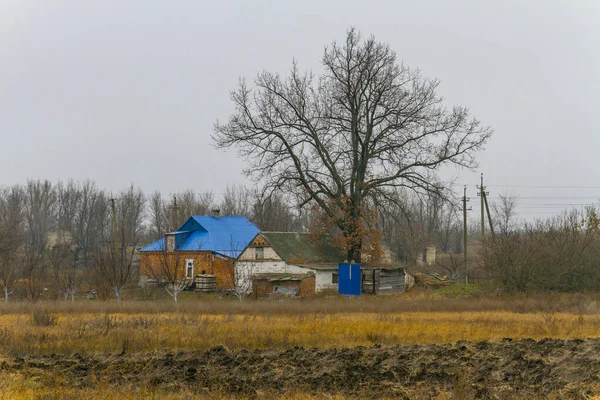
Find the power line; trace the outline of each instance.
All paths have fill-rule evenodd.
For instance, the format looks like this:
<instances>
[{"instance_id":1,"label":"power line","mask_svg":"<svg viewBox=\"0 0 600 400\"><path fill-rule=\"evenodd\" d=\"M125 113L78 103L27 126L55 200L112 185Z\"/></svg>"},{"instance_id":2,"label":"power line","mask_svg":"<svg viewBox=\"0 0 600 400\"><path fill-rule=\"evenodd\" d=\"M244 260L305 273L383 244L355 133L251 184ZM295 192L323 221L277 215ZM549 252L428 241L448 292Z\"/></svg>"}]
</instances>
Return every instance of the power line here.
<instances>
[{"instance_id":1,"label":"power line","mask_svg":"<svg viewBox=\"0 0 600 400\"><path fill-rule=\"evenodd\" d=\"M596 196L518 196L516 195L514 196L515 200L527 200L548 199L554 199L558 200L567 199L593 199L600 200L600 194ZM490 196L489 199L500 199L500 196ZM514 197L512 196L506 196L509 197Z\"/></svg>"},{"instance_id":2,"label":"power line","mask_svg":"<svg viewBox=\"0 0 600 400\"><path fill-rule=\"evenodd\" d=\"M544 188L565 189L600 189L600 186L571 186L551 185L486 185L490 187L511 188Z\"/></svg>"},{"instance_id":3,"label":"power line","mask_svg":"<svg viewBox=\"0 0 600 400\"><path fill-rule=\"evenodd\" d=\"M517 204L514 206L519 207L546 207L544 206L552 207L556 207L575 206L590 206L594 204L588 203L543 203L535 204L531 203L527 203L525 204Z\"/></svg>"}]
</instances>

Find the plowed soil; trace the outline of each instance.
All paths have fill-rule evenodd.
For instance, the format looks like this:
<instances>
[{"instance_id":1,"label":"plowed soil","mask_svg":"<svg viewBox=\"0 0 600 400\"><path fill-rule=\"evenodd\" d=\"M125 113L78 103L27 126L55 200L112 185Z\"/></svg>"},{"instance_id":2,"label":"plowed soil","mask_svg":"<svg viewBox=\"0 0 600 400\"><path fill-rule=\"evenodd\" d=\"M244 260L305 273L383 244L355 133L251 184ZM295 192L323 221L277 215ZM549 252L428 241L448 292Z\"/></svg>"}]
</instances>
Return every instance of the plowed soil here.
<instances>
[{"instance_id":1,"label":"plowed soil","mask_svg":"<svg viewBox=\"0 0 600 400\"><path fill-rule=\"evenodd\" d=\"M149 354L127 354L107 356L61 356L4 358L0 365L2 372L37 377L47 383L80 387L92 387L101 383L158 389L172 391L193 389L195 393L214 392L247 397L261 397L266 393L283 396L287 393L332 394L350 397L366 397L431 398L445 394L457 398L588 398L600 388L600 339L578 340L527 340L513 341L506 339L498 343L484 342L460 342L450 345L405 346L337 349L328 350L296 348L283 351L243 351L231 352L222 347L216 347L204 352Z\"/></svg>"}]
</instances>

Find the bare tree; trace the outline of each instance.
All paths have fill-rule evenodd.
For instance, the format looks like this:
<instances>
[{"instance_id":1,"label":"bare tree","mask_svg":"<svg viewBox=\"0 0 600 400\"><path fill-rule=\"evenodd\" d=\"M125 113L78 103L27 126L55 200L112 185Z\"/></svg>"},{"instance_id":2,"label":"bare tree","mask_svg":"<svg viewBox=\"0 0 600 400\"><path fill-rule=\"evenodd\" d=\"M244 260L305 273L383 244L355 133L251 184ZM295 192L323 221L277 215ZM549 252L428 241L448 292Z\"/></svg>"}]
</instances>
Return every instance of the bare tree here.
<instances>
[{"instance_id":1,"label":"bare tree","mask_svg":"<svg viewBox=\"0 0 600 400\"><path fill-rule=\"evenodd\" d=\"M56 229L57 205L57 194L55 189L49 181L28 181L25 191L26 197L25 217L26 225L25 244L20 256L22 274L25 279L26 296L31 301L37 301L43 292L47 264L48 234Z\"/></svg>"},{"instance_id":2,"label":"bare tree","mask_svg":"<svg viewBox=\"0 0 600 400\"><path fill-rule=\"evenodd\" d=\"M238 300L242 301L252 293L252 279L257 268L252 262L244 263L245 268L240 268L235 264L233 260L230 260L230 267L225 269L226 273L225 279L228 281L233 288L231 292Z\"/></svg>"},{"instance_id":3,"label":"bare tree","mask_svg":"<svg viewBox=\"0 0 600 400\"><path fill-rule=\"evenodd\" d=\"M192 215L205 215L209 213L214 203L214 198L213 193L209 191L197 193L192 190L187 190L183 192L175 195L168 201L164 199L162 194L158 191L149 196L149 233L152 239L156 240L167 232L171 232L175 230L180 226Z\"/></svg>"},{"instance_id":4,"label":"bare tree","mask_svg":"<svg viewBox=\"0 0 600 400\"><path fill-rule=\"evenodd\" d=\"M460 232L457 226L456 215L452 204L436 194L419 195L399 189L395 194L396 198L392 201L383 202L380 206L380 214L382 230L385 238L389 245L404 259L411 264L416 264L418 259L429 245L439 246L443 251L447 251L451 243Z\"/></svg>"},{"instance_id":5,"label":"bare tree","mask_svg":"<svg viewBox=\"0 0 600 400\"><path fill-rule=\"evenodd\" d=\"M464 267L464 263L463 256L458 254L449 253L443 257L436 258L436 266L444 273L448 276L449 280L456 283L459 278Z\"/></svg>"},{"instance_id":6,"label":"bare tree","mask_svg":"<svg viewBox=\"0 0 600 400\"><path fill-rule=\"evenodd\" d=\"M492 205L492 210L494 214L495 223L497 227L497 231L501 234L506 235L510 233L516 229L516 223L515 219L516 217L517 197L506 194L501 194L499 197L499 202L494 202Z\"/></svg>"},{"instance_id":7,"label":"bare tree","mask_svg":"<svg viewBox=\"0 0 600 400\"><path fill-rule=\"evenodd\" d=\"M251 194L249 190L242 185L227 185L220 207L221 215L232 216L236 215L243 216L250 216L251 205Z\"/></svg>"},{"instance_id":8,"label":"bare tree","mask_svg":"<svg viewBox=\"0 0 600 400\"><path fill-rule=\"evenodd\" d=\"M14 289L14 285L18 278L18 265L17 258L24 239L24 234L23 217L25 197L22 188L17 185L7 190L7 188L0 190L0 281L4 294L4 301L7 302Z\"/></svg>"},{"instance_id":9,"label":"bare tree","mask_svg":"<svg viewBox=\"0 0 600 400\"><path fill-rule=\"evenodd\" d=\"M66 183L59 182L55 187L57 196L57 225L56 230L59 231L72 233L73 229L73 223L78 210L81 198L79 186L75 181L70 181Z\"/></svg>"},{"instance_id":10,"label":"bare tree","mask_svg":"<svg viewBox=\"0 0 600 400\"><path fill-rule=\"evenodd\" d=\"M187 190L177 195L177 204L178 220L173 229L177 228L182 224L192 215L206 215L210 213L212 205L214 204L214 195L209 191L198 193L192 190Z\"/></svg>"},{"instance_id":11,"label":"bare tree","mask_svg":"<svg viewBox=\"0 0 600 400\"><path fill-rule=\"evenodd\" d=\"M261 230L268 231L296 231L300 229L296 216L294 215L288 202L279 194L271 194L269 195L257 190L253 192L252 220Z\"/></svg>"},{"instance_id":12,"label":"bare tree","mask_svg":"<svg viewBox=\"0 0 600 400\"><path fill-rule=\"evenodd\" d=\"M50 244L47 253L48 262L52 269L52 272L56 286L59 289L66 300L70 297L73 302L75 298L77 275L76 265L74 261L75 253L73 249L72 241L70 235L65 231L58 231L54 243Z\"/></svg>"},{"instance_id":13,"label":"bare tree","mask_svg":"<svg viewBox=\"0 0 600 400\"><path fill-rule=\"evenodd\" d=\"M194 282L193 269L190 273L186 265L187 261L184 253L176 251L168 251L166 247L155 260L155 264L149 265L146 271L152 278L156 280L159 284L166 283L165 289L177 304L179 293Z\"/></svg>"},{"instance_id":14,"label":"bare tree","mask_svg":"<svg viewBox=\"0 0 600 400\"><path fill-rule=\"evenodd\" d=\"M211 210L215 204L215 200L212 191L205 191L197 194L197 206L195 214L198 215L208 214Z\"/></svg>"},{"instance_id":15,"label":"bare tree","mask_svg":"<svg viewBox=\"0 0 600 400\"><path fill-rule=\"evenodd\" d=\"M51 267L56 287L67 300L69 296L74 301L78 279L83 274L78 274L77 268L78 256L82 253L74 238L76 237L79 220L78 217L81 213L81 209L85 207L87 199L83 196L87 182L82 187L78 182L70 181L65 184L60 182L56 185L57 199L57 223L56 230L53 234L53 241L49 245L47 252L48 263ZM86 262L88 258L84 258Z\"/></svg>"},{"instance_id":16,"label":"bare tree","mask_svg":"<svg viewBox=\"0 0 600 400\"><path fill-rule=\"evenodd\" d=\"M349 29L344 45L334 43L326 48L322 61L324 72L317 78L311 73L301 73L295 61L288 79L274 73L260 72L254 82L253 91L243 79L231 95L236 110L227 123L215 123L213 138L219 148L237 147L248 163L247 173L265 184L266 189L293 193L298 197L300 207L314 201L341 230L351 245L347 250L349 259L359 259L363 240L355 233L360 231L365 202L370 198L387 199L396 187L404 187L416 192L445 194L445 188L434 176L439 167L449 164L470 168L475 166L474 153L481 149L493 132L471 116L465 107L445 108L443 98L436 93L439 82L422 77L419 71L398 63L396 54L388 46L371 37L363 41L356 29Z\"/></svg>"},{"instance_id":17,"label":"bare tree","mask_svg":"<svg viewBox=\"0 0 600 400\"><path fill-rule=\"evenodd\" d=\"M108 199L104 191L98 189L93 181L84 181L77 189L77 194L73 196L77 198L77 207L71 225L71 234L74 245L72 250L75 252L74 259L74 263L85 268L89 267L94 252L103 245L103 233L106 228L106 224L108 212Z\"/></svg>"},{"instance_id":18,"label":"bare tree","mask_svg":"<svg viewBox=\"0 0 600 400\"><path fill-rule=\"evenodd\" d=\"M125 191L120 193L115 202L116 215L114 216L116 225L116 237L111 223L109 228L105 230L105 244L95 252L93 265L95 271L103 281L110 285L115 294L117 300L120 301L123 290L131 278L135 268L134 257L143 233L143 223L146 198L143 193L132 185Z\"/></svg>"},{"instance_id":19,"label":"bare tree","mask_svg":"<svg viewBox=\"0 0 600 400\"><path fill-rule=\"evenodd\" d=\"M444 203L441 208L438 217L438 221L436 225L437 235L437 244L442 252L447 253L453 252L458 254L462 249L462 222L459 218L456 211L457 211L453 204L449 203Z\"/></svg>"},{"instance_id":20,"label":"bare tree","mask_svg":"<svg viewBox=\"0 0 600 400\"><path fill-rule=\"evenodd\" d=\"M156 240L164 235L164 233L171 231L171 224L169 220L169 215L168 206L165 202L160 191L156 191L150 195L148 199L149 225L149 233L152 240Z\"/></svg>"}]
</instances>

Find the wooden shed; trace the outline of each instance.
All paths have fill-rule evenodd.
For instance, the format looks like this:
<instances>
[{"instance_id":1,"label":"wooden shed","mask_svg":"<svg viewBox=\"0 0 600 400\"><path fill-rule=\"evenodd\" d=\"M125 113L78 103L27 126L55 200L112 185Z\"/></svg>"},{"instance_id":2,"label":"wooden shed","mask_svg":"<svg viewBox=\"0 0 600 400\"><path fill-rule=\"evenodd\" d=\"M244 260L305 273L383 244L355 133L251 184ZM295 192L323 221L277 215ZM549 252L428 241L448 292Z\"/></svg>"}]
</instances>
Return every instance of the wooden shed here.
<instances>
[{"instance_id":1,"label":"wooden shed","mask_svg":"<svg viewBox=\"0 0 600 400\"><path fill-rule=\"evenodd\" d=\"M406 274L404 268L388 269L379 268L375 269L366 269L362 270L362 289L363 293L380 294L385 294L404 293L406 290Z\"/></svg>"},{"instance_id":2,"label":"wooden shed","mask_svg":"<svg viewBox=\"0 0 600 400\"><path fill-rule=\"evenodd\" d=\"M303 297L314 296L316 292L316 281L314 273L300 274L270 273L265 274L257 274L252 277L252 281L253 295L258 298L268 297L279 294L283 296L296 297Z\"/></svg>"}]
</instances>

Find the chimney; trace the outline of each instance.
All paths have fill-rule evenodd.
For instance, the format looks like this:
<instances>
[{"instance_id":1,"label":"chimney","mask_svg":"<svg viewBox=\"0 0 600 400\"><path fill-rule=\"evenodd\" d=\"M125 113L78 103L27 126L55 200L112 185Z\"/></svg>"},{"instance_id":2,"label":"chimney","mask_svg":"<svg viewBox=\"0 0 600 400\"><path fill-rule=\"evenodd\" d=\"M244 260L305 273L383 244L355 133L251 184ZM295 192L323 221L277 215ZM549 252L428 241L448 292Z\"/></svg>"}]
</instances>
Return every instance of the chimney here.
<instances>
[{"instance_id":1,"label":"chimney","mask_svg":"<svg viewBox=\"0 0 600 400\"><path fill-rule=\"evenodd\" d=\"M218 219L220 216L220 211L222 210L218 209L214 209L210 211L212 211L212 216Z\"/></svg>"},{"instance_id":2,"label":"chimney","mask_svg":"<svg viewBox=\"0 0 600 400\"><path fill-rule=\"evenodd\" d=\"M166 234L165 235L165 249L167 252L171 252L175 251L176 242L175 239L175 235L173 234L168 233Z\"/></svg>"}]
</instances>

